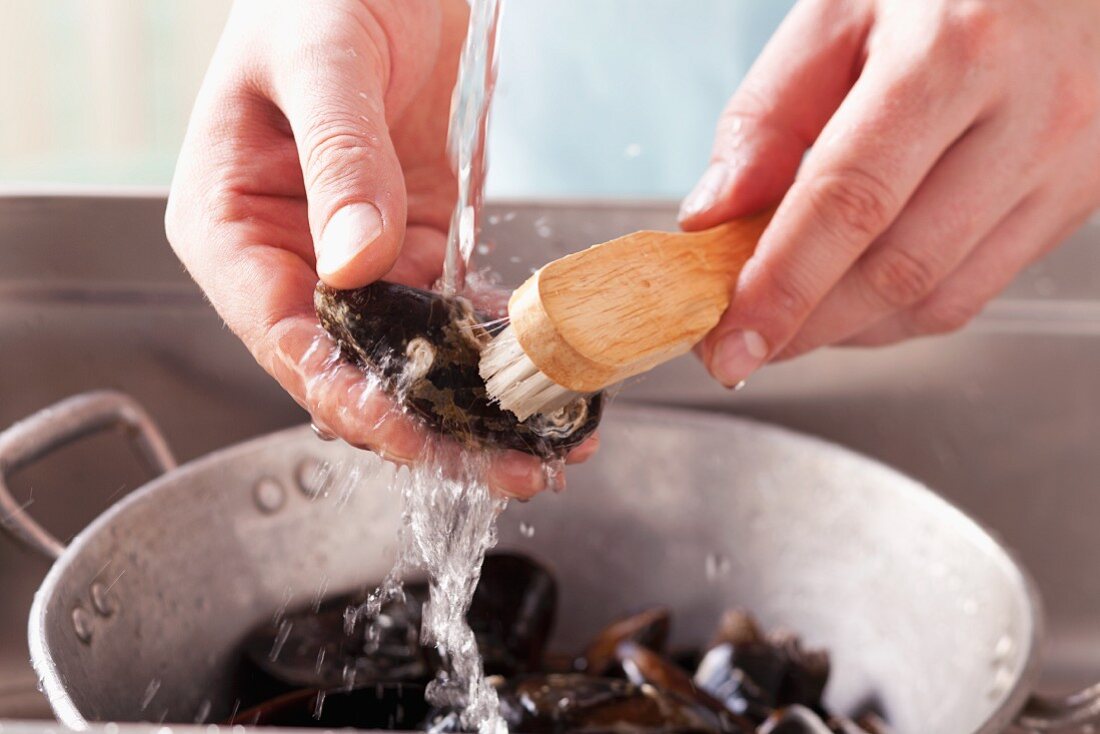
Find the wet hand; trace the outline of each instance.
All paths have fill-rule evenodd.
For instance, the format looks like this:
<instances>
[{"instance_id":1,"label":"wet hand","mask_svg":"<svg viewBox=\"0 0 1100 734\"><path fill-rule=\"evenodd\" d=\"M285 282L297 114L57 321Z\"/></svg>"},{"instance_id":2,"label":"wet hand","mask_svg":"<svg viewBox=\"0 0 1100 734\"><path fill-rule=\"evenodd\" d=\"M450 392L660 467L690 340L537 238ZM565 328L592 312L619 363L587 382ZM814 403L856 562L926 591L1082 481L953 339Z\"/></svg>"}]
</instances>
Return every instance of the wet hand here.
<instances>
[{"instance_id":1,"label":"wet hand","mask_svg":"<svg viewBox=\"0 0 1100 734\"><path fill-rule=\"evenodd\" d=\"M1030 263L1057 245L1100 204L1100 5L1092 0L1037 2L1033 0L802 0L777 32L729 104L719 125L710 166L682 207L681 222L686 229L701 229L783 199L776 216L740 278L730 309L699 349L713 376L731 387L768 361L792 356L826 345L876 345L959 329Z\"/></svg>"},{"instance_id":2,"label":"wet hand","mask_svg":"<svg viewBox=\"0 0 1100 734\"><path fill-rule=\"evenodd\" d=\"M173 248L228 325L261 364L307 410L321 430L400 462L415 461L426 439L422 428L404 415L353 366L332 360L333 346L313 314L313 290L318 277L335 288L359 287L380 278L426 288L439 276L447 226L457 193L445 146L449 105L468 11L462 0L237 0L198 98L171 189L165 225ZM491 484L504 493L527 497L544 487L542 468L534 458L510 451L495 461ZM580 458L595 445L577 449Z\"/></svg>"}]
</instances>

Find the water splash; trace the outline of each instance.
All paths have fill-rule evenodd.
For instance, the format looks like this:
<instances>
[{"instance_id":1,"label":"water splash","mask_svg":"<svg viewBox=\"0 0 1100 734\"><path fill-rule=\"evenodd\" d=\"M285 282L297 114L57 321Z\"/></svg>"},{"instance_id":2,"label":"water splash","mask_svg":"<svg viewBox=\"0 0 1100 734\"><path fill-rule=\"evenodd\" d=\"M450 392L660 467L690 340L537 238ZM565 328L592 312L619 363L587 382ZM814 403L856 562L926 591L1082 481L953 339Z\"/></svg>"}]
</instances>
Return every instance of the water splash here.
<instances>
[{"instance_id":1,"label":"water splash","mask_svg":"<svg viewBox=\"0 0 1100 734\"><path fill-rule=\"evenodd\" d=\"M418 569L427 573L430 597L423 610L421 642L435 646L444 662L443 669L426 690L429 703L452 712L462 730L491 734L504 734L508 729L500 715L497 693L486 679L475 637L466 620L486 552L496 544L496 520L507 502L492 495L486 482L491 457L483 452L466 450L447 440L431 440L420 460L397 475L403 504L402 522L398 532L398 552L395 566L362 608L351 610L346 621L351 628L361 615L375 620L386 602L403 597L403 580Z\"/></svg>"}]
</instances>

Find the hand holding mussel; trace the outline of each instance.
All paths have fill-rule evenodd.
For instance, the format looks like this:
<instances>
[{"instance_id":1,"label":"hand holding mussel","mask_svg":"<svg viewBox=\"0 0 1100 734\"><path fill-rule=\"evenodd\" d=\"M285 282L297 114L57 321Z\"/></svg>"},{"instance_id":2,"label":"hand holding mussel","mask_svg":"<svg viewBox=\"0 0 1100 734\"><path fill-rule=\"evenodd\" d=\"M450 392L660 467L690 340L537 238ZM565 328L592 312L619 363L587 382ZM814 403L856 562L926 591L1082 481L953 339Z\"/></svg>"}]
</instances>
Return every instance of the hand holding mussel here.
<instances>
[{"instance_id":1,"label":"hand holding mussel","mask_svg":"<svg viewBox=\"0 0 1100 734\"><path fill-rule=\"evenodd\" d=\"M535 415L522 422L490 399L478 370L481 350L501 327L475 310L468 300L380 281L359 289L339 291L319 283L315 293L315 308L325 330L335 339L343 356L376 378L398 403L423 420L429 427L454 439L464 446L514 449L546 459L561 457L593 433L600 419L602 394L580 397L551 415Z\"/></svg>"}]
</instances>

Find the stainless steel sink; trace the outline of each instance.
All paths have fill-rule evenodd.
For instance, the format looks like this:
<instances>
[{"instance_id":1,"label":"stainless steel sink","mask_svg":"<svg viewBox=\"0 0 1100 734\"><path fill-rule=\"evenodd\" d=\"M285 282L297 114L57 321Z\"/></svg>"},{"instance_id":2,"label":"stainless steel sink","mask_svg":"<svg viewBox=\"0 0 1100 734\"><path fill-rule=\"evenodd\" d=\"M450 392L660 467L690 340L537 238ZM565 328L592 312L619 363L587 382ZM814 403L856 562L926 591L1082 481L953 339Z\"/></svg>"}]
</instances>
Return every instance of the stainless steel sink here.
<instances>
[{"instance_id":1,"label":"stainless steel sink","mask_svg":"<svg viewBox=\"0 0 1100 734\"><path fill-rule=\"evenodd\" d=\"M1045 683L1056 689L1100 679L1100 581L1091 564L1100 554L1100 451L1095 446L1100 424L1100 222L1088 225L1057 253L1022 276L973 326L958 334L880 350L831 350L764 370L744 391L729 393L712 383L691 359L680 360L628 384L617 399L676 404L749 415L826 437L891 463L932 486L983 521L1013 548L1037 580L1047 607L1050 636ZM162 195L0 196L0 427L74 392L116 387L136 396L160 422L181 461L233 442L305 420L306 416L260 371L202 298L164 242ZM513 286L535 265L556 255L638 228L675 226L670 203L501 203L494 205L486 239L495 244L483 258ZM110 503L144 480L138 463L115 437L99 435L17 475L13 483L31 513L62 537L70 537ZM27 662L25 627L29 601L48 565L0 535L0 719L49 717Z\"/></svg>"}]
</instances>

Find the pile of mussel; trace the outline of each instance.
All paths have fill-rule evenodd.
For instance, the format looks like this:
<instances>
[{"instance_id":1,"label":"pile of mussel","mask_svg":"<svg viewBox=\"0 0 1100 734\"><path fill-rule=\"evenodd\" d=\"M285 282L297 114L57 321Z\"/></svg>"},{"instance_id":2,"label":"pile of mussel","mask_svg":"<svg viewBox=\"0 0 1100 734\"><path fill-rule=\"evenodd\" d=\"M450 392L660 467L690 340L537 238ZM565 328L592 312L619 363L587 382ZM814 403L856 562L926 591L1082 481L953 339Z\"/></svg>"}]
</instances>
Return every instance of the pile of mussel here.
<instances>
[{"instance_id":1,"label":"pile of mussel","mask_svg":"<svg viewBox=\"0 0 1100 734\"><path fill-rule=\"evenodd\" d=\"M552 654L545 650L554 625L558 593L554 576L538 562L516 553L495 553L488 556L467 617L480 646L486 673L498 692L502 714L512 733L549 734L615 732L619 734L882 734L886 727L874 713L853 720L830 714L821 702L831 668L826 652L806 649L795 635L783 633L765 635L747 613L728 611L705 651L669 649L670 613L666 608L651 608L610 623L577 655ZM346 595L283 614L251 633L243 645L240 696L247 703L228 723L275 726L446 731L451 712L432 709L425 699L425 688L441 666L434 649L419 645L420 614L427 597L427 585L407 584L403 596L387 603L373 621L347 611L360 608L366 596Z\"/></svg>"}]
</instances>

